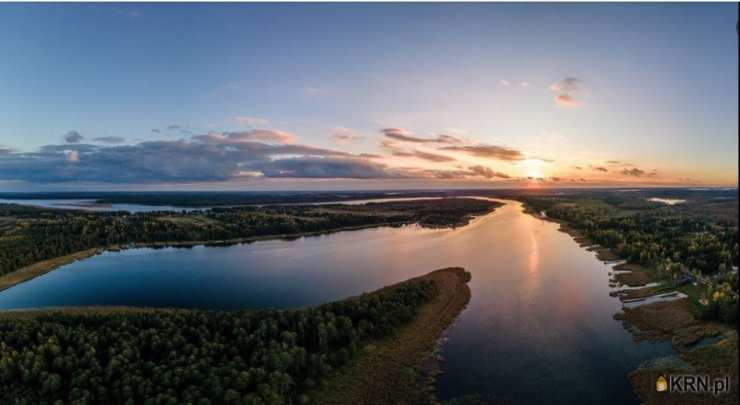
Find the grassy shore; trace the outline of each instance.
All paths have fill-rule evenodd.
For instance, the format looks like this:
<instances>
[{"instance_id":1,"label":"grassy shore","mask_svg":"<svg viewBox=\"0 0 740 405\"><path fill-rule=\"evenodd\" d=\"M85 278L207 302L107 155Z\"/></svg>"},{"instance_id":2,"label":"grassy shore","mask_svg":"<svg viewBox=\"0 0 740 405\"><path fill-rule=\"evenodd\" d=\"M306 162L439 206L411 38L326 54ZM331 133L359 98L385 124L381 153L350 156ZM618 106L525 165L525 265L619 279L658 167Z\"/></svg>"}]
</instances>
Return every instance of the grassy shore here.
<instances>
[{"instance_id":1,"label":"grassy shore","mask_svg":"<svg viewBox=\"0 0 740 405\"><path fill-rule=\"evenodd\" d=\"M667 282L666 277L655 270L634 264L622 263L614 266L614 281L621 285L640 288L615 291L609 294L623 300L645 298L675 290L686 293L690 298L640 305L633 308L624 308L622 313L615 314L614 318L622 321L626 329L630 331L635 340L670 341L677 355L652 360L641 365L627 376L641 402L647 404L738 404L738 331L722 324L697 319L692 309L690 299L697 299L691 286L674 288L673 283ZM710 394L669 394L657 392L655 388L656 378L676 374L708 375L714 377L730 376L732 392L717 396ZM618 261L618 256L608 249L595 245L578 230L561 220L552 219L526 206L524 211L540 219L560 223L560 231L567 233L582 247L595 252L600 261ZM703 339L715 339L710 344L702 345ZM656 286L644 286L655 282Z\"/></svg>"},{"instance_id":2,"label":"grassy shore","mask_svg":"<svg viewBox=\"0 0 740 405\"><path fill-rule=\"evenodd\" d=\"M418 278L434 281L438 289L438 293L434 300L420 309L416 318L391 337L365 346L356 362L335 373L321 389L311 395L324 405L340 404L367 405L376 404L427 404L436 402L433 395L433 385L435 377L439 371L435 353L441 336L471 299L470 290L466 284L470 279L470 274L459 268L446 268ZM397 287L392 286L377 292L381 294Z\"/></svg>"},{"instance_id":3,"label":"grassy shore","mask_svg":"<svg viewBox=\"0 0 740 405\"><path fill-rule=\"evenodd\" d=\"M17 284L31 279L51 271L61 266L96 255L102 252L102 249L94 248L47 260L45 260L4 275L0 277L0 292Z\"/></svg>"}]
</instances>

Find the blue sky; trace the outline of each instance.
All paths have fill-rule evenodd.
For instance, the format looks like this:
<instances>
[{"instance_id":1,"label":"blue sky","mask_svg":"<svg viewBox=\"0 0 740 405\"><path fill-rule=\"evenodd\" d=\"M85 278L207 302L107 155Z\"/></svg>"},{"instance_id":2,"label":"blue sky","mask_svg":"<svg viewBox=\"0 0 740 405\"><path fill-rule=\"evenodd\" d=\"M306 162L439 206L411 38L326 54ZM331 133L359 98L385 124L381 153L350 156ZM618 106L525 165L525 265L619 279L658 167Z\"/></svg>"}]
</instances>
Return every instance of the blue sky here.
<instances>
[{"instance_id":1,"label":"blue sky","mask_svg":"<svg viewBox=\"0 0 740 405\"><path fill-rule=\"evenodd\" d=\"M0 152L0 183L8 189L107 188L111 182L129 187L279 188L288 187L323 188L330 179L343 187L387 186L410 187L539 183L618 184L616 183L737 185L738 107L737 5L733 4L657 4L625 5L551 4L124 4L0 4ZM454 143L430 142L442 133L455 138ZM415 137L415 141L389 137L390 132ZM81 134L76 142L64 141L67 133ZM268 154L261 145L273 147Z\"/></svg>"}]
</instances>

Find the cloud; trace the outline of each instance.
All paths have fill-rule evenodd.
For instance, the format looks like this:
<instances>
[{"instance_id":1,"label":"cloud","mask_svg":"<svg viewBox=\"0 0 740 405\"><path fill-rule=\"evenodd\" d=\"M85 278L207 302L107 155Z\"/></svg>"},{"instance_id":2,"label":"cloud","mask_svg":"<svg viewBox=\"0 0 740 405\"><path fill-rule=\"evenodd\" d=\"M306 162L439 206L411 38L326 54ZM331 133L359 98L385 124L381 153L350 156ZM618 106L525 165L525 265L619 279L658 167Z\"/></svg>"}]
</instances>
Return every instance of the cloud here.
<instances>
[{"instance_id":1,"label":"cloud","mask_svg":"<svg viewBox=\"0 0 740 405\"><path fill-rule=\"evenodd\" d=\"M620 164L620 161L616 160L609 160L605 163L612 164Z\"/></svg>"},{"instance_id":2,"label":"cloud","mask_svg":"<svg viewBox=\"0 0 740 405\"><path fill-rule=\"evenodd\" d=\"M521 151L502 146L480 144L482 145L459 145L443 147L440 150L452 151L465 153L474 156L507 161L517 161L526 159Z\"/></svg>"},{"instance_id":3,"label":"cloud","mask_svg":"<svg viewBox=\"0 0 740 405\"><path fill-rule=\"evenodd\" d=\"M77 143L81 142L84 138L79 132L75 131L69 131L64 135L64 139L66 143Z\"/></svg>"},{"instance_id":4,"label":"cloud","mask_svg":"<svg viewBox=\"0 0 740 405\"><path fill-rule=\"evenodd\" d=\"M487 178L500 178L507 179L511 177L503 172L494 171L488 167L480 165L472 166L468 168L473 174Z\"/></svg>"},{"instance_id":5,"label":"cloud","mask_svg":"<svg viewBox=\"0 0 740 405\"><path fill-rule=\"evenodd\" d=\"M283 131L269 133L248 131L244 133L215 133L199 136L194 136L187 140L151 141L128 145L78 144L46 145L35 152L19 152L9 151L0 155L0 180L17 180L40 183L54 183L76 181L123 183L199 182L220 181L257 177L309 177L382 178L403 176L380 164L372 162L369 155L357 156L344 152L298 144L271 142L275 140L284 141Z\"/></svg>"},{"instance_id":6,"label":"cloud","mask_svg":"<svg viewBox=\"0 0 740 405\"><path fill-rule=\"evenodd\" d=\"M91 139L95 142L103 143L108 144L120 144L125 142L125 138L121 137L113 136L107 136L103 137L99 137Z\"/></svg>"},{"instance_id":7,"label":"cloud","mask_svg":"<svg viewBox=\"0 0 740 405\"><path fill-rule=\"evenodd\" d=\"M391 140L386 139L381 142L381 148L387 151L392 155L398 157L409 157L416 158L433 162L449 162L454 161L457 159L444 155L412 149L414 150L407 150L398 146L398 145Z\"/></svg>"},{"instance_id":8,"label":"cloud","mask_svg":"<svg viewBox=\"0 0 740 405\"><path fill-rule=\"evenodd\" d=\"M254 167L267 177L279 178L283 177L296 178L340 178L373 179L395 177L386 171L384 165L357 158L332 158L301 157L297 158L281 159L263 163L257 165Z\"/></svg>"},{"instance_id":9,"label":"cloud","mask_svg":"<svg viewBox=\"0 0 740 405\"><path fill-rule=\"evenodd\" d=\"M573 77L567 77L559 81L554 83L549 87L551 91L557 92L572 93L581 91L583 88L583 82L581 79Z\"/></svg>"},{"instance_id":10,"label":"cloud","mask_svg":"<svg viewBox=\"0 0 740 405\"><path fill-rule=\"evenodd\" d=\"M499 85L505 87L510 87L511 85L511 84L508 80L502 79L500 80L499 81Z\"/></svg>"},{"instance_id":11,"label":"cloud","mask_svg":"<svg viewBox=\"0 0 740 405\"><path fill-rule=\"evenodd\" d=\"M655 170L650 171L652 172L647 172L638 168L627 169L625 168L620 172L624 175L634 177L653 177L657 175L657 171Z\"/></svg>"},{"instance_id":12,"label":"cloud","mask_svg":"<svg viewBox=\"0 0 740 405\"><path fill-rule=\"evenodd\" d=\"M529 87L531 83L524 81L520 83L520 86L523 87Z\"/></svg>"},{"instance_id":13,"label":"cloud","mask_svg":"<svg viewBox=\"0 0 740 405\"><path fill-rule=\"evenodd\" d=\"M304 87L303 91L305 95L312 96L322 96L327 94L329 93L325 90L320 88L307 86L309 87Z\"/></svg>"},{"instance_id":14,"label":"cloud","mask_svg":"<svg viewBox=\"0 0 740 405\"><path fill-rule=\"evenodd\" d=\"M171 124L166 127L162 129L155 128L150 131L153 133L160 134L164 132L169 132L170 134L175 133L179 133L189 135L195 135L195 130L189 126L176 124Z\"/></svg>"},{"instance_id":15,"label":"cloud","mask_svg":"<svg viewBox=\"0 0 740 405\"><path fill-rule=\"evenodd\" d=\"M403 142L418 143L431 143L452 144L463 143L462 139L452 135L445 134L441 134L434 138L423 138L415 136L409 131L402 128L385 128L380 131L388 138Z\"/></svg>"},{"instance_id":16,"label":"cloud","mask_svg":"<svg viewBox=\"0 0 740 405\"><path fill-rule=\"evenodd\" d=\"M580 166L573 166L571 167L577 170L582 170L582 167Z\"/></svg>"},{"instance_id":17,"label":"cloud","mask_svg":"<svg viewBox=\"0 0 740 405\"><path fill-rule=\"evenodd\" d=\"M266 126L270 124L269 120L263 118L246 116L237 116L233 118L237 123L253 127L262 126Z\"/></svg>"},{"instance_id":18,"label":"cloud","mask_svg":"<svg viewBox=\"0 0 740 405\"><path fill-rule=\"evenodd\" d=\"M334 140L344 143L348 143L356 141L365 139L365 136L362 135L351 129L339 127L340 128L335 128L331 138L336 139Z\"/></svg>"},{"instance_id":19,"label":"cloud","mask_svg":"<svg viewBox=\"0 0 740 405\"><path fill-rule=\"evenodd\" d=\"M451 162L457 160L453 158L445 155L426 152L417 150L412 150L407 156L411 156L416 158L433 162ZM404 156L402 155L395 155L398 156Z\"/></svg>"},{"instance_id":20,"label":"cloud","mask_svg":"<svg viewBox=\"0 0 740 405\"><path fill-rule=\"evenodd\" d=\"M561 107L569 108L576 107L580 106L580 103L575 100L574 98L569 95L565 94L561 94L556 96L555 95L554 99L557 105Z\"/></svg>"},{"instance_id":21,"label":"cloud","mask_svg":"<svg viewBox=\"0 0 740 405\"><path fill-rule=\"evenodd\" d=\"M296 142L297 138L294 134L279 130L253 129L253 130L238 132L218 132L212 131L207 134L194 136L193 139L205 142L212 143L230 144L241 143L251 141L288 144Z\"/></svg>"},{"instance_id":22,"label":"cloud","mask_svg":"<svg viewBox=\"0 0 740 405\"><path fill-rule=\"evenodd\" d=\"M571 108L580 106L582 103L576 99L576 95L580 94L584 88L582 80L574 77L567 77L562 80L552 84L549 88L550 90L559 94L554 97L554 100L558 106L566 108Z\"/></svg>"},{"instance_id":23,"label":"cloud","mask_svg":"<svg viewBox=\"0 0 740 405\"><path fill-rule=\"evenodd\" d=\"M79 152L76 150L72 150L68 152L66 158L68 162L78 162L79 160Z\"/></svg>"},{"instance_id":24,"label":"cloud","mask_svg":"<svg viewBox=\"0 0 740 405\"><path fill-rule=\"evenodd\" d=\"M605 168L600 166L596 166L598 167L593 167L594 172L595 171L608 172L608 169Z\"/></svg>"},{"instance_id":25,"label":"cloud","mask_svg":"<svg viewBox=\"0 0 740 405\"><path fill-rule=\"evenodd\" d=\"M376 159L383 158L383 156L377 154L367 153L361 153L357 155L358 157L370 159Z\"/></svg>"},{"instance_id":26,"label":"cloud","mask_svg":"<svg viewBox=\"0 0 740 405\"><path fill-rule=\"evenodd\" d=\"M455 170L417 169L419 168L406 168L402 173L403 177L418 178L444 179L447 180L459 180L481 178L491 179L495 178L508 179L511 177L504 173L494 171L486 167L478 165L479 166L470 166L466 169L462 168Z\"/></svg>"}]
</instances>

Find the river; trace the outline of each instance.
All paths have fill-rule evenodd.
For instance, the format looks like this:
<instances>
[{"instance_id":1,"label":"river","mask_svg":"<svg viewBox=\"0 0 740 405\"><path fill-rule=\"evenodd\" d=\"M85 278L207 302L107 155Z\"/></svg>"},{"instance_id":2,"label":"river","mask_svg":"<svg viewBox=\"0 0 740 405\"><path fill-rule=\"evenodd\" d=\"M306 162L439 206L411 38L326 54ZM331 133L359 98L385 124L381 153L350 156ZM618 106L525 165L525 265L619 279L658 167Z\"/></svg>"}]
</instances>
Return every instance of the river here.
<instances>
[{"instance_id":1,"label":"river","mask_svg":"<svg viewBox=\"0 0 740 405\"><path fill-rule=\"evenodd\" d=\"M354 295L444 267L462 266L472 273L472 300L451 329L443 349L443 373L438 380L438 395L442 400L474 395L488 403L549 404L597 403L612 404L638 403L626 376L644 360L672 353L668 343L636 343L620 323L611 317L622 308L618 299L609 296L608 274L610 266L597 260L593 253L579 247L567 234L558 231L558 225L524 214L520 203L509 202L492 213L476 219L467 226L452 230L430 230L414 226L374 228L286 240L271 240L236 246L152 249L148 248L109 252L65 266L0 293L0 309L84 305L126 305L226 309L306 306Z\"/></svg>"}]
</instances>

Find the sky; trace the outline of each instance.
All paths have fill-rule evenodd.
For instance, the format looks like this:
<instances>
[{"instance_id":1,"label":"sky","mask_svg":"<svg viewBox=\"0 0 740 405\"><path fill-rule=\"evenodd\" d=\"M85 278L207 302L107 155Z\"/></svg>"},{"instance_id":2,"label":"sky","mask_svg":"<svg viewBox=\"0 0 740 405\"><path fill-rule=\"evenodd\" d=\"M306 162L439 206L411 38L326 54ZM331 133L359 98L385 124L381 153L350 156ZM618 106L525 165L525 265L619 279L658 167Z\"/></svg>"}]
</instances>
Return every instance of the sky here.
<instances>
[{"instance_id":1,"label":"sky","mask_svg":"<svg viewBox=\"0 0 740 405\"><path fill-rule=\"evenodd\" d=\"M593 186L736 186L738 181L738 12L737 4L232 4L0 4L0 191L93 190L248 190Z\"/></svg>"}]
</instances>

